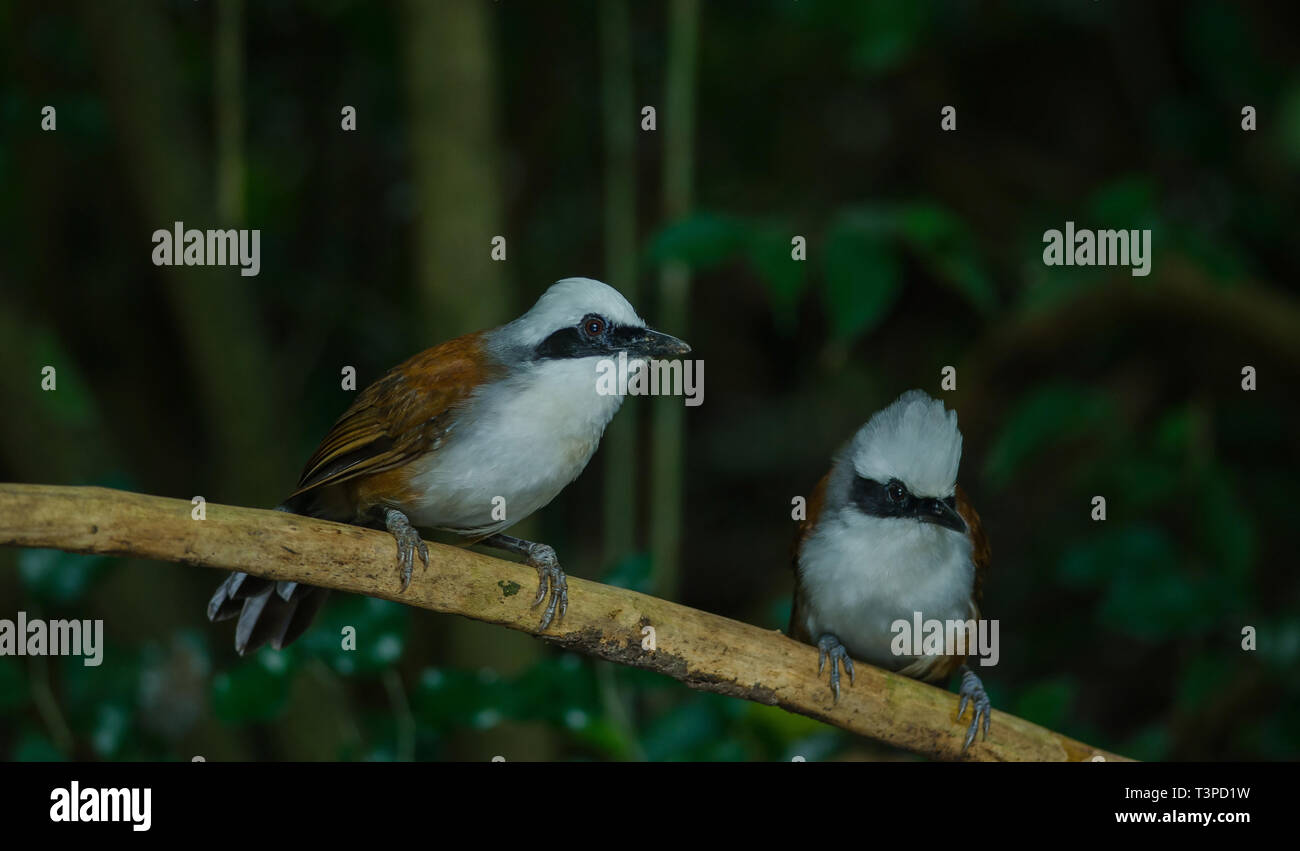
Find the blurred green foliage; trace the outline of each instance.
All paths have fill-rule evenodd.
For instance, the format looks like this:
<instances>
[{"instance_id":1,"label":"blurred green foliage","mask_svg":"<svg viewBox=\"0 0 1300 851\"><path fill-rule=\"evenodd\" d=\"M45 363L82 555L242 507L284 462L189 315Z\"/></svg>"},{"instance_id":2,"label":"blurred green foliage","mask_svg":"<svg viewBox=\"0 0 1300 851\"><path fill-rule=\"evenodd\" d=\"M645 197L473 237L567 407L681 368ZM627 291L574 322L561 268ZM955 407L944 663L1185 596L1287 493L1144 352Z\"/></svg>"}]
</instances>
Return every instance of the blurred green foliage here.
<instances>
[{"instance_id":1,"label":"blurred green foliage","mask_svg":"<svg viewBox=\"0 0 1300 851\"><path fill-rule=\"evenodd\" d=\"M789 613L789 499L812 488L839 442L899 392L918 385L937 395L941 367L957 366L958 390L942 394L960 414L966 444L960 480L982 513L995 553L983 610L1001 621L1002 663L983 677L996 707L1138 759L1300 757L1300 599L1289 540L1300 462L1294 209L1300 208L1300 78L1295 61L1296 8L1259 2L973 4L955 1L704 3L697 85L696 213L672 222L657 217L659 140L646 132L637 139L643 282L672 260L694 271L691 327L678 330L710 364L709 404L689 415L683 603L779 629ZM166 277L146 262L155 200L178 174L206 186L212 170L211 4L138 4L167 38L139 46L158 89L115 85L134 51L117 51L88 6L64 12L32 4L0 5L0 257L0 408L0 480L99 483L248 504L274 504L345 401L337 389L338 363L356 364L362 384L429 341L408 240L414 215L432 203L413 186L405 26L400 10L340 2L246 4L245 204L266 253L239 336L272 352L251 397L271 413L260 456L232 461L222 441L244 402L204 395L196 337L178 290L234 286L224 278ZM0 656L0 755L12 759L617 759L696 760L899 758L899 754L785 711L692 691L665 678L557 652L515 635L377 600L334 595L311 630L289 650L235 657L228 628L201 617L215 574L133 560L26 551L0 553L0 615L106 618L105 664ZM559 276L600 273L600 86L595 3L555 13L541 5L501 4L484 14L494 80L512 300L495 311L505 321ZM535 521L572 572L645 592L654 566L640 551L601 563L599 477L588 472ZM1152 229L1154 272L1042 265L1042 233L1071 219L1081 226ZM172 85L179 94L174 162L132 167L125 129ZM636 103L658 103L664 77L661 9L634 5ZM441 296L457 298L455 267L481 261L487 241L450 261ZM59 103L58 134L41 136L34 117L44 103ZM337 133L338 103L358 104L358 133ZM32 392L45 363L59 363L58 393ZM956 104L958 131L939 133L939 108ZM1239 130L1242 104L1259 109L1259 131ZM1258 368L1259 390L1241 391L1242 365ZM791 260L794 236L806 239L807 262ZM457 109L456 81L445 81L445 109ZM1090 517L1096 495L1106 496L1106 520ZM1254 627L1258 650L1242 650L1243 628ZM636 305L654 322L653 296Z\"/></svg>"}]
</instances>

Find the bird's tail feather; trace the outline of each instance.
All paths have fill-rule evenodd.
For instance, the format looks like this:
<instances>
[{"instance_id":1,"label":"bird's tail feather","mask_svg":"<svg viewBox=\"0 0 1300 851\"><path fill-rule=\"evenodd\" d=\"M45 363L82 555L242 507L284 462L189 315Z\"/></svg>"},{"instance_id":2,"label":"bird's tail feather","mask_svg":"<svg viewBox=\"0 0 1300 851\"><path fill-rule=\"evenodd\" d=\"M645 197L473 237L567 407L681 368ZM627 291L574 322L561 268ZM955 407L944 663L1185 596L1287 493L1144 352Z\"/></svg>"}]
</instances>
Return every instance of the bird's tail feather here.
<instances>
[{"instance_id":1,"label":"bird's tail feather","mask_svg":"<svg viewBox=\"0 0 1300 851\"><path fill-rule=\"evenodd\" d=\"M306 630L328 596L329 590L292 581L274 581L236 572L227 577L216 590L208 604L207 614L210 621L216 622L238 617L235 634L235 647L240 656L255 651L268 642L277 650L287 647ZM280 505L275 510L290 511L287 505Z\"/></svg>"}]
</instances>

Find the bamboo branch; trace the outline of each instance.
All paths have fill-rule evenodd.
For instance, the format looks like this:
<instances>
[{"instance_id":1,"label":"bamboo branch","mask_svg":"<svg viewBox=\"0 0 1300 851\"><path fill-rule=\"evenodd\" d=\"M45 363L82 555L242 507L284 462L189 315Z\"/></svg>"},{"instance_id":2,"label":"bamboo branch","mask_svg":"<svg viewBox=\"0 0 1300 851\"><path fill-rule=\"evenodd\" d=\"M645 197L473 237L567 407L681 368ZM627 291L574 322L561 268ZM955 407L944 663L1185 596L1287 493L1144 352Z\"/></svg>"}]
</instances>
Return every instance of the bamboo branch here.
<instances>
[{"instance_id":1,"label":"bamboo branch","mask_svg":"<svg viewBox=\"0 0 1300 851\"><path fill-rule=\"evenodd\" d=\"M685 217L691 208L694 167L695 86L698 57L699 0L673 0L668 5L668 27L663 110L663 218L669 223ZM664 597L675 597L680 586L680 571L683 525L685 450L684 410L681 405L651 405L649 493L649 549L654 571L654 590ZM690 269L681 261L669 261L661 270L658 291L657 317L662 327L675 328L675 333L689 337Z\"/></svg>"},{"instance_id":2,"label":"bamboo branch","mask_svg":"<svg viewBox=\"0 0 1300 851\"><path fill-rule=\"evenodd\" d=\"M277 580L292 580L391 600L536 634L538 611L530 608L537 575L531 568L451 546L429 544L430 568L416 572L406 593L400 591L393 539L383 532L264 510L207 503L205 520L193 520L190 502L100 488L0 484L0 545L55 548L72 552L141 557L244 572ZM817 650L778 633L627 590L569 577L570 606L564 621L539 637L573 651L665 674L695 688L782 707L867 737L934 758L999 761L1124 760L995 709L988 742L977 741L963 758L960 748L967 724L956 720L957 695L859 662L854 685L844 687L838 704L832 704L826 678L817 676ZM649 647L647 627L653 627L654 650Z\"/></svg>"}]
</instances>

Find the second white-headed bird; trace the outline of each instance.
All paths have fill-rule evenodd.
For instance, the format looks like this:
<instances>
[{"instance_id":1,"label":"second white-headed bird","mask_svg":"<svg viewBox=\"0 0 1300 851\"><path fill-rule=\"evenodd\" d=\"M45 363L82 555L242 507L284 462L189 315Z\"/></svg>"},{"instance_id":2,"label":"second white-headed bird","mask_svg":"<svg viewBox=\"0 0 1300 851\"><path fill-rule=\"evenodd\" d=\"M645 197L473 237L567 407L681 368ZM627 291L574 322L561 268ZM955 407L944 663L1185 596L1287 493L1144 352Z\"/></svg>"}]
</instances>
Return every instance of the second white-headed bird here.
<instances>
[{"instance_id":1,"label":"second white-headed bird","mask_svg":"<svg viewBox=\"0 0 1300 851\"><path fill-rule=\"evenodd\" d=\"M972 703L972 717L963 750L971 744L980 725L987 738L991 707L981 681L959 655L896 655L892 625L900 619L912 623L917 612L926 620L978 622L982 585L991 553L977 515L956 483L963 442L955 414L920 390L912 390L872 417L840 452L808 501L807 518L799 526L795 552L796 583L790 636L819 647L819 673L830 658L830 686L835 699L839 697L841 664L852 680L854 658L925 681L943 681L960 667L962 675L958 716Z\"/></svg>"},{"instance_id":2,"label":"second white-headed bird","mask_svg":"<svg viewBox=\"0 0 1300 851\"><path fill-rule=\"evenodd\" d=\"M417 554L427 568L428 551L415 527L443 530L521 555L540 575L534 607L549 597L539 628L563 617L568 605L566 578L551 547L506 535L503 531L547 504L585 468L624 396L599 392L597 380L599 361L626 353L630 362L685 355L691 348L674 337L650 329L618 291L593 279L569 278L552 285L525 315L501 327L456 338L415 355L367 387L333 426L306 465L296 489L278 509L292 513L385 529L395 537L403 591L409 583ZM241 655L269 642L279 650L305 631L327 594L326 589L234 573L221 584L207 606L212 621L238 617L235 644Z\"/></svg>"}]
</instances>

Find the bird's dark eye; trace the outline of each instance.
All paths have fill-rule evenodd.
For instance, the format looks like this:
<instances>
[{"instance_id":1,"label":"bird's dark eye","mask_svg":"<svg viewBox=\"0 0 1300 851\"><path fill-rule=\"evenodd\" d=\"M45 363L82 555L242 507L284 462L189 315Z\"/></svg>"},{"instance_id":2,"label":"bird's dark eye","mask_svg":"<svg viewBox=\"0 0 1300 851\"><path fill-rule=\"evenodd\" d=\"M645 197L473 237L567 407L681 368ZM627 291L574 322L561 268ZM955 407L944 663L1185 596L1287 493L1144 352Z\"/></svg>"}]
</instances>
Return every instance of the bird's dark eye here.
<instances>
[{"instance_id":1,"label":"bird's dark eye","mask_svg":"<svg viewBox=\"0 0 1300 851\"><path fill-rule=\"evenodd\" d=\"M582 320L581 327L586 334L591 337L598 337L606 331L607 323L602 317L596 315L589 315Z\"/></svg>"},{"instance_id":2,"label":"bird's dark eye","mask_svg":"<svg viewBox=\"0 0 1300 851\"><path fill-rule=\"evenodd\" d=\"M905 487L895 479L889 483L886 488L887 497L891 502L898 503L902 502L905 498L907 494Z\"/></svg>"}]
</instances>

